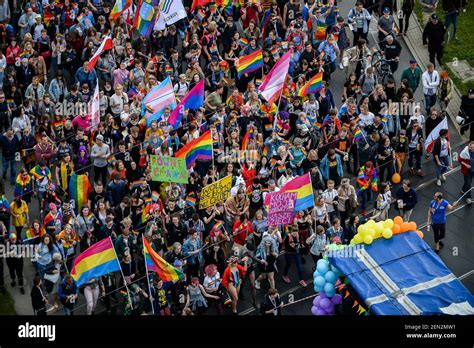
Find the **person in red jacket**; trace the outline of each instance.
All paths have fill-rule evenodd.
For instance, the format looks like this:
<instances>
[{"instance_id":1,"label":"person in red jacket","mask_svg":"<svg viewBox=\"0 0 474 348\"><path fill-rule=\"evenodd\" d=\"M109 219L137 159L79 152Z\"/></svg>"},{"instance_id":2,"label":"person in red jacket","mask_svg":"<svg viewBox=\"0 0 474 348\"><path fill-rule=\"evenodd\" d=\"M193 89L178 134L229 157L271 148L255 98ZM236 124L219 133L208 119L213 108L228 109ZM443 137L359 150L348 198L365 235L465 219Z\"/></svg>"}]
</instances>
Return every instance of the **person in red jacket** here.
<instances>
[{"instance_id":1,"label":"person in red jacket","mask_svg":"<svg viewBox=\"0 0 474 348\"><path fill-rule=\"evenodd\" d=\"M245 241L248 235L252 233L253 233L252 223L249 220L247 214L242 214L238 220L235 223L232 230L233 234L233 238L234 246L239 250L245 245Z\"/></svg>"},{"instance_id":2,"label":"person in red jacket","mask_svg":"<svg viewBox=\"0 0 474 348\"><path fill-rule=\"evenodd\" d=\"M244 266L238 264L238 257L232 256L229 260L229 265L225 270L223 274L222 281L222 285L227 289L232 300L232 310L234 314L237 314L237 307L238 297L240 290L242 282L246 274L247 270L247 257L241 258L244 263Z\"/></svg>"},{"instance_id":3,"label":"person in red jacket","mask_svg":"<svg viewBox=\"0 0 474 348\"><path fill-rule=\"evenodd\" d=\"M466 201L468 204L472 204L471 193L471 189L472 179L474 175L474 141L471 141L461 152L459 156L459 161L461 165L461 171L464 177L464 181L462 189L463 194L467 192L466 197Z\"/></svg>"}]
</instances>

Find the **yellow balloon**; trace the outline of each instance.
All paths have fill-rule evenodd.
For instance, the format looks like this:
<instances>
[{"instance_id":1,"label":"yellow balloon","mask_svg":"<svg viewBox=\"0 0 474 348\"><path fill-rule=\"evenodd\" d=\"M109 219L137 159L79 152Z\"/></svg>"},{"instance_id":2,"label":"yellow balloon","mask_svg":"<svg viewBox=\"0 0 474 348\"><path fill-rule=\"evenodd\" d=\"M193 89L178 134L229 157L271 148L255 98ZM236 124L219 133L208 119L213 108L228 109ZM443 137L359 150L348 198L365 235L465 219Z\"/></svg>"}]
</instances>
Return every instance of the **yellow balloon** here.
<instances>
[{"instance_id":1,"label":"yellow balloon","mask_svg":"<svg viewBox=\"0 0 474 348\"><path fill-rule=\"evenodd\" d=\"M375 239L382 237L382 231L376 231L374 236L372 237Z\"/></svg>"},{"instance_id":2,"label":"yellow balloon","mask_svg":"<svg viewBox=\"0 0 474 348\"><path fill-rule=\"evenodd\" d=\"M381 222L377 223L373 228L374 229L376 234L379 233L381 234L383 232L384 228Z\"/></svg>"},{"instance_id":3,"label":"yellow balloon","mask_svg":"<svg viewBox=\"0 0 474 348\"><path fill-rule=\"evenodd\" d=\"M384 228L388 228L390 229L393 227L394 221L392 219L388 219L384 221L383 224Z\"/></svg>"},{"instance_id":4,"label":"yellow balloon","mask_svg":"<svg viewBox=\"0 0 474 348\"><path fill-rule=\"evenodd\" d=\"M360 244L363 240L362 236L359 233L355 235L353 239L355 243L356 244Z\"/></svg>"},{"instance_id":5,"label":"yellow balloon","mask_svg":"<svg viewBox=\"0 0 474 348\"><path fill-rule=\"evenodd\" d=\"M371 244L373 241L373 237L369 235L366 235L364 238L364 243L367 244Z\"/></svg>"},{"instance_id":6,"label":"yellow balloon","mask_svg":"<svg viewBox=\"0 0 474 348\"><path fill-rule=\"evenodd\" d=\"M367 230L367 227L364 225L360 225L357 229L358 233L361 234L365 234L365 232L363 232Z\"/></svg>"},{"instance_id":7,"label":"yellow balloon","mask_svg":"<svg viewBox=\"0 0 474 348\"><path fill-rule=\"evenodd\" d=\"M370 227L374 227L372 226L376 225L376 222L374 220L370 220L366 222L366 225Z\"/></svg>"},{"instance_id":8,"label":"yellow balloon","mask_svg":"<svg viewBox=\"0 0 474 348\"><path fill-rule=\"evenodd\" d=\"M393 233L391 229L389 228L385 228L382 234L385 239L388 239L392 237Z\"/></svg>"}]
</instances>

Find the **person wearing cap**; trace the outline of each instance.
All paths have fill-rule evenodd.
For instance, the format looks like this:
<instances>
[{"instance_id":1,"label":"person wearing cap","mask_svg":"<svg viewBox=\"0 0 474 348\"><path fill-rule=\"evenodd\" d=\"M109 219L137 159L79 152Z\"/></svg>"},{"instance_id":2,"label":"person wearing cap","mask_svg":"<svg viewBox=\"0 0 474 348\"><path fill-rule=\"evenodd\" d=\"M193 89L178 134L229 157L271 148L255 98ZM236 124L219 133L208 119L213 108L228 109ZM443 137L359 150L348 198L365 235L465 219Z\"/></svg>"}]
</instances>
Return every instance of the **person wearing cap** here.
<instances>
[{"instance_id":1,"label":"person wearing cap","mask_svg":"<svg viewBox=\"0 0 474 348\"><path fill-rule=\"evenodd\" d=\"M470 88L467 95L463 95L461 99L460 114L463 119L464 117L464 122L461 128L461 134L463 134L470 129L470 140L474 142L474 88Z\"/></svg>"},{"instance_id":2,"label":"person wearing cap","mask_svg":"<svg viewBox=\"0 0 474 348\"><path fill-rule=\"evenodd\" d=\"M109 145L105 144L103 135L99 134L95 139L96 143L92 147L90 156L91 156L94 169L94 181L97 182L100 178L103 183L106 183L108 174L107 170L108 162L107 160L110 155L110 149Z\"/></svg>"},{"instance_id":3,"label":"person wearing cap","mask_svg":"<svg viewBox=\"0 0 474 348\"><path fill-rule=\"evenodd\" d=\"M444 25L440 22L438 17L436 13L432 13L430 21L426 25L423 31L422 40L424 45L428 44L429 59L432 64L436 65L435 57L440 65L442 65L442 60L444 45L444 39L446 31Z\"/></svg>"},{"instance_id":4,"label":"person wearing cap","mask_svg":"<svg viewBox=\"0 0 474 348\"><path fill-rule=\"evenodd\" d=\"M422 73L423 73L421 69L417 64L416 60L412 58L409 62L409 67L405 68L402 72L401 79L402 82L405 78L408 82L408 84L414 94L420 83L422 77Z\"/></svg>"},{"instance_id":5,"label":"person wearing cap","mask_svg":"<svg viewBox=\"0 0 474 348\"><path fill-rule=\"evenodd\" d=\"M347 17L348 23L352 26L353 36L354 34L353 41L353 47L358 43L360 38L363 38L368 43L369 24L372 19L372 15L368 11L368 10L364 8L364 3L361 1L357 1L354 7L350 11Z\"/></svg>"},{"instance_id":6,"label":"person wearing cap","mask_svg":"<svg viewBox=\"0 0 474 348\"><path fill-rule=\"evenodd\" d=\"M447 139L448 129L441 129L439 132L439 136L436 140L433 147L432 153L435 164L437 168L436 176L437 180L436 182L437 186L441 186L442 182L446 181L445 173L452 168L451 151L451 147L449 139Z\"/></svg>"},{"instance_id":7,"label":"person wearing cap","mask_svg":"<svg viewBox=\"0 0 474 348\"><path fill-rule=\"evenodd\" d=\"M386 43L386 39L388 35L394 35L395 29L395 21L393 17L390 13L391 13L391 11L389 7L385 7L383 10L383 14L379 19L377 24L378 32L378 37L379 43L381 50L385 50L384 49Z\"/></svg>"}]
</instances>

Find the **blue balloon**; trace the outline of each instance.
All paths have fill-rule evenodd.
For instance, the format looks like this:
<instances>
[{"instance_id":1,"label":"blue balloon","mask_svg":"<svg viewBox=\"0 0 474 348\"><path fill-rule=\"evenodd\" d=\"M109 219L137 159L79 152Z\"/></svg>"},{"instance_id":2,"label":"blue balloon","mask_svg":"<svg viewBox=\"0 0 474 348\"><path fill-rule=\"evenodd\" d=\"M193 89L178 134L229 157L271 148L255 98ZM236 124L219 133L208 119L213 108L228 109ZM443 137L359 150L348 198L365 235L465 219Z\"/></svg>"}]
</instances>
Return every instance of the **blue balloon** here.
<instances>
[{"instance_id":1,"label":"blue balloon","mask_svg":"<svg viewBox=\"0 0 474 348\"><path fill-rule=\"evenodd\" d=\"M335 290L333 288L331 291L327 291L326 294L328 298L332 298L335 294Z\"/></svg>"},{"instance_id":2,"label":"blue balloon","mask_svg":"<svg viewBox=\"0 0 474 348\"><path fill-rule=\"evenodd\" d=\"M337 276L333 271L328 271L325 275L325 280L330 283L334 284L337 280L338 277Z\"/></svg>"},{"instance_id":3,"label":"blue balloon","mask_svg":"<svg viewBox=\"0 0 474 348\"><path fill-rule=\"evenodd\" d=\"M317 262L317 265L321 264L322 263L323 263L329 266L329 262L327 260L323 259L319 259Z\"/></svg>"},{"instance_id":4,"label":"blue balloon","mask_svg":"<svg viewBox=\"0 0 474 348\"><path fill-rule=\"evenodd\" d=\"M326 283L326 279L324 277L320 276L314 278L314 284L319 287L324 287Z\"/></svg>"},{"instance_id":5,"label":"blue balloon","mask_svg":"<svg viewBox=\"0 0 474 348\"><path fill-rule=\"evenodd\" d=\"M331 265L331 270L338 276L342 275L342 273L333 265Z\"/></svg>"},{"instance_id":6,"label":"blue balloon","mask_svg":"<svg viewBox=\"0 0 474 348\"><path fill-rule=\"evenodd\" d=\"M314 285L314 291L318 293L321 293L322 292L324 288L322 287L316 286L318 285Z\"/></svg>"},{"instance_id":7,"label":"blue balloon","mask_svg":"<svg viewBox=\"0 0 474 348\"><path fill-rule=\"evenodd\" d=\"M321 263L317 265L317 271L321 273L323 275L324 275L328 272L329 268L329 266L325 263Z\"/></svg>"},{"instance_id":8,"label":"blue balloon","mask_svg":"<svg viewBox=\"0 0 474 348\"><path fill-rule=\"evenodd\" d=\"M315 278L319 276L323 276L321 273L316 270L313 274L313 278Z\"/></svg>"},{"instance_id":9,"label":"blue balloon","mask_svg":"<svg viewBox=\"0 0 474 348\"><path fill-rule=\"evenodd\" d=\"M324 291L328 296L329 298L328 292L330 292L334 290L334 285L331 283L327 282L324 286Z\"/></svg>"}]
</instances>

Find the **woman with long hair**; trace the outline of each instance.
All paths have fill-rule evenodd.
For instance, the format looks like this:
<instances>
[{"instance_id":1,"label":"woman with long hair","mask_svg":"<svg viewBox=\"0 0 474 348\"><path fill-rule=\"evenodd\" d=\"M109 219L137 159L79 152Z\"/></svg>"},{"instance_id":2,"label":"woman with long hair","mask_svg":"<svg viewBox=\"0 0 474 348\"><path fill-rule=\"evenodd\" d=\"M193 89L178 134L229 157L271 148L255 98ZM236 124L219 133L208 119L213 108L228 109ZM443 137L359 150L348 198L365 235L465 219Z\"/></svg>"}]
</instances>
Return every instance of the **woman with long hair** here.
<instances>
[{"instance_id":1,"label":"woman with long hair","mask_svg":"<svg viewBox=\"0 0 474 348\"><path fill-rule=\"evenodd\" d=\"M234 256L231 256L228 262L228 266L225 270L223 275L222 284L228 291L232 301L232 306L231 304L233 314L237 316L237 308L239 292L240 292L243 278L244 278L247 272L247 262L248 258L244 257L242 260L244 264L243 266L238 264L238 258Z\"/></svg>"}]
</instances>

